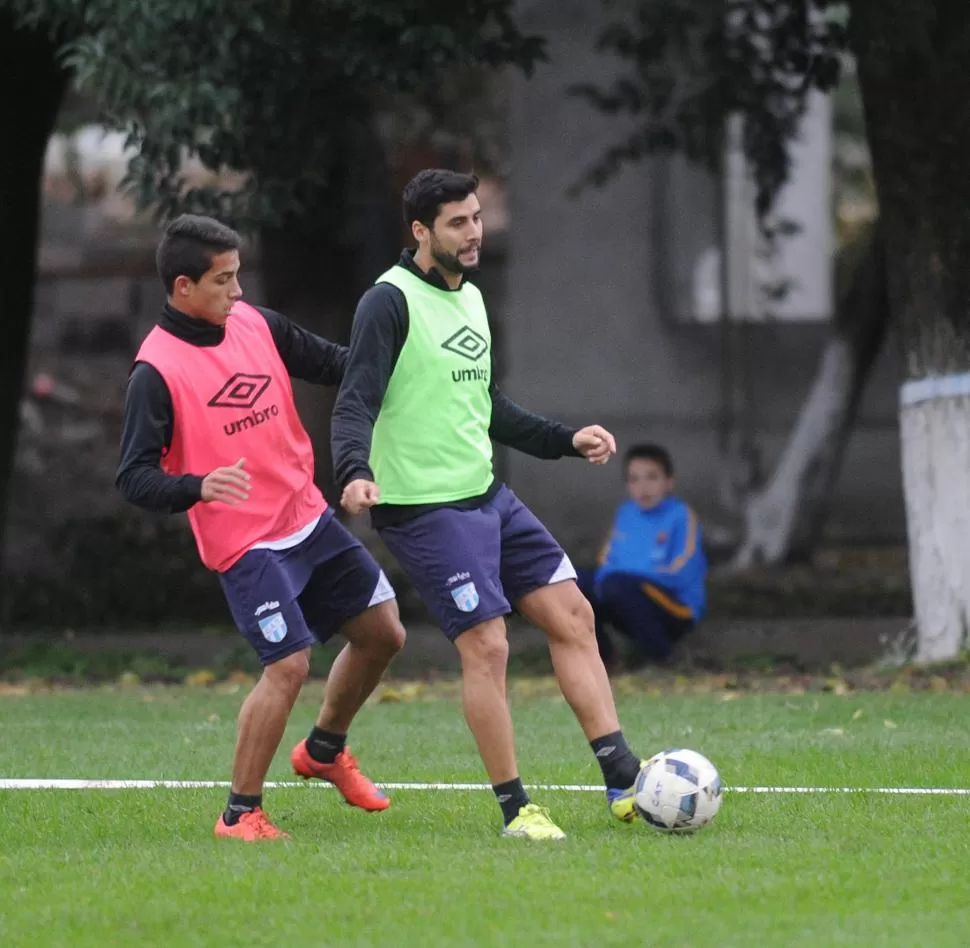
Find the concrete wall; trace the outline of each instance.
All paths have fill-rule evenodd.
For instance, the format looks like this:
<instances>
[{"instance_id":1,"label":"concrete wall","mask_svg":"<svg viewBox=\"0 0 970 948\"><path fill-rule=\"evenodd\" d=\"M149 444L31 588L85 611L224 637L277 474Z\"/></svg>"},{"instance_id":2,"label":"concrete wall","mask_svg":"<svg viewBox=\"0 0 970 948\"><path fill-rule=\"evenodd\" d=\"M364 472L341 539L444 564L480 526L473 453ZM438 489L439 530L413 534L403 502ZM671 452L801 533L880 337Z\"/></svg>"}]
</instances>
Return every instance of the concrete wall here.
<instances>
[{"instance_id":1,"label":"concrete wall","mask_svg":"<svg viewBox=\"0 0 970 948\"><path fill-rule=\"evenodd\" d=\"M719 342L717 326L685 323L672 308L683 295L685 269L713 226L715 191L707 181L675 164L655 162L628 169L606 187L572 200L564 192L618 134L617 120L600 117L581 101L565 97L568 84L602 78L614 67L591 51L600 7L580 0L532 0L520 3L521 26L549 36L551 61L530 80L517 80L510 119L513 162L509 196L510 234L503 319L504 389L523 405L573 424L600 422L615 431L621 448L638 439L660 440L675 452L680 490L710 524L726 520L716 503L717 429L720 401ZM830 534L869 541L896 540L904 536L895 406L896 359L891 351L881 360L863 406L860 426L849 449L830 521ZM598 541L622 488L618 470L595 468L580 461L542 462L512 454L505 461L511 485L567 544L576 549ZM777 454L810 383L826 332L824 324L788 324L752 326L749 336L748 361L758 423L769 465Z\"/></svg>"}]
</instances>

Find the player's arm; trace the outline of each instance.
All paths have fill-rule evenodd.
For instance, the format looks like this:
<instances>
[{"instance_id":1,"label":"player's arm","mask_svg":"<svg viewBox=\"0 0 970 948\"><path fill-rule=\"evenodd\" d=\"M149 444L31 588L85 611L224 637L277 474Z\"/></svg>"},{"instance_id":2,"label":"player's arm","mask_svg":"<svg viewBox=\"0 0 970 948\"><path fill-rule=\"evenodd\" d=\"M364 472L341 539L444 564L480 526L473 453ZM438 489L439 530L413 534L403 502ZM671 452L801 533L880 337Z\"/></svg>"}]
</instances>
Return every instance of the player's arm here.
<instances>
[{"instance_id":1,"label":"player's arm","mask_svg":"<svg viewBox=\"0 0 970 948\"><path fill-rule=\"evenodd\" d=\"M291 377L326 386L338 386L343 379L348 353L347 347L330 342L302 328L274 310L263 307L256 307L269 326L276 347L286 369Z\"/></svg>"},{"instance_id":2,"label":"player's arm","mask_svg":"<svg viewBox=\"0 0 970 948\"><path fill-rule=\"evenodd\" d=\"M354 514L378 502L379 498L369 461L374 427L392 374L408 334L409 318L405 297L399 289L388 284L377 284L364 294L355 313L343 381L338 393L331 421L331 445L336 483L344 493L342 504Z\"/></svg>"},{"instance_id":3,"label":"player's arm","mask_svg":"<svg viewBox=\"0 0 970 948\"><path fill-rule=\"evenodd\" d=\"M115 484L126 500L142 508L159 513L178 513L189 509L201 499L202 477L191 475L169 476L161 468L161 460L171 441L174 417L171 399L167 386L158 371L148 363L137 363L130 375L125 398L120 458Z\"/></svg>"},{"instance_id":4,"label":"player's arm","mask_svg":"<svg viewBox=\"0 0 970 948\"><path fill-rule=\"evenodd\" d=\"M170 445L174 423L174 413L167 385L155 368L146 363L138 363L131 373L126 391L119 467L115 479L116 487L129 502L150 511L158 513L179 513L187 510L200 501L221 501L232 504L247 499L249 476L242 468L242 460L232 467L217 469L204 477L190 474L176 476L167 474L160 468L163 455Z\"/></svg>"},{"instance_id":5,"label":"player's arm","mask_svg":"<svg viewBox=\"0 0 970 948\"><path fill-rule=\"evenodd\" d=\"M545 418L520 407L500 391L494 379L494 366L489 389L492 401L492 415L489 433L492 440L538 458L555 459L566 456L584 457L594 463L603 464L616 452L615 440L609 432L597 425L576 429Z\"/></svg>"},{"instance_id":6,"label":"player's arm","mask_svg":"<svg viewBox=\"0 0 970 948\"><path fill-rule=\"evenodd\" d=\"M551 420L520 407L501 391L494 380L494 365L489 389L492 407L489 435L493 441L537 458L546 459L556 459L566 456L581 456L572 443L578 430Z\"/></svg>"}]
</instances>

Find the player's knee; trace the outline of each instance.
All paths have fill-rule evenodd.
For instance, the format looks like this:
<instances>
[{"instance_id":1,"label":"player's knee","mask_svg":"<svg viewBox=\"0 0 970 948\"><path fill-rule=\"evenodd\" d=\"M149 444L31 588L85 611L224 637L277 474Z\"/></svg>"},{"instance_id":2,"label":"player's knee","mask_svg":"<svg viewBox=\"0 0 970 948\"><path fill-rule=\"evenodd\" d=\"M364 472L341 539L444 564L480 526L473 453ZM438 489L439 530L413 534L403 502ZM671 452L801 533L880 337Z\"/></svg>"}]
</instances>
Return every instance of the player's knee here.
<instances>
[{"instance_id":1,"label":"player's knee","mask_svg":"<svg viewBox=\"0 0 970 948\"><path fill-rule=\"evenodd\" d=\"M584 597L577 597L575 601L571 602L569 608L569 622L578 636L593 636L595 627L594 611L590 602Z\"/></svg>"},{"instance_id":2,"label":"player's knee","mask_svg":"<svg viewBox=\"0 0 970 948\"><path fill-rule=\"evenodd\" d=\"M343 631L347 638L354 646L372 657L389 661L403 648L406 638L406 632L401 622L396 600L388 600L369 609L346 626Z\"/></svg>"},{"instance_id":3,"label":"player's knee","mask_svg":"<svg viewBox=\"0 0 970 948\"><path fill-rule=\"evenodd\" d=\"M401 622L396 607L382 620L374 639L374 650L380 652L382 656L390 660L403 649L406 639L406 630Z\"/></svg>"},{"instance_id":4,"label":"player's knee","mask_svg":"<svg viewBox=\"0 0 970 948\"><path fill-rule=\"evenodd\" d=\"M550 622L546 631L549 639L563 644L578 645L585 645L595 641L595 620L593 607L587 599L574 590L575 594L564 597L555 614L555 621Z\"/></svg>"},{"instance_id":5,"label":"player's knee","mask_svg":"<svg viewBox=\"0 0 970 948\"><path fill-rule=\"evenodd\" d=\"M496 671L501 670L503 674L508 662L509 648L504 620L494 619L468 630L460 635L457 641L463 668L466 672L480 670Z\"/></svg>"},{"instance_id":6,"label":"player's knee","mask_svg":"<svg viewBox=\"0 0 970 948\"><path fill-rule=\"evenodd\" d=\"M299 692L309 676L310 660L310 649L307 648L286 657L266 667L264 671L264 677L271 681L274 686L288 695L295 697Z\"/></svg>"}]
</instances>

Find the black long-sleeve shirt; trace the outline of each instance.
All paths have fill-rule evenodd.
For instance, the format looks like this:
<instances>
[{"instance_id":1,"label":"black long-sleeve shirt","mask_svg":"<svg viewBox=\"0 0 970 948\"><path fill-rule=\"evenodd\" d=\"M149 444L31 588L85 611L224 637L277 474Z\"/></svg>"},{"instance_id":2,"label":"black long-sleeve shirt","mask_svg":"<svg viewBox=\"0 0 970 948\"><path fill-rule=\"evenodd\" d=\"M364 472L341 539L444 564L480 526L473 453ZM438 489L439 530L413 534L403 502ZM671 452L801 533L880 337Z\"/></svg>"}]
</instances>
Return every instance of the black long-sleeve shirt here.
<instances>
[{"instance_id":1,"label":"black long-sleeve shirt","mask_svg":"<svg viewBox=\"0 0 970 948\"><path fill-rule=\"evenodd\" d=\"M154 512L179 514L201 500L201 485L206 472L178 476L168 475L160 468L163 452L170 447L174 423L173 405L168 387L159 372L148 363L137 362L130 375L125 400L120 462L115 484L127 501ZM297 326L272 309L256 307L267 323L284 366L292 377L321 385L334 386L340 384L347 360L348 348L327 341ZM217 346L224 340L225 329L185 315L167 304L159 321L160 328L199 348Z\"/></svg>"},{"instance_id":2,"label":"black long-sleeve shirt","mask_svg":"<svg viewBox=\"0 0 970 948\"><path fill-rule=\"evenodd\" d=\"M401 289L381 282L370 288L361 299L354 317L345 376L336 401L331 425L332 449L336 481L341 488L357 478L374 480L369 461L373 430L394 368L408 335L409 315L406 299ZM489 435L493 441L538 458L554 459L566 456L580 456L571 443L577 430L523 409L502 393L495 382L493 365L490 384L492 408ZM480 506L493 496L501 484L495 480L484 494L466 500L441 504L403 505L378 504L371 512L373 525L379 527L399 523L440 506L469 509ZM415 264L412 251L405 249L398 263L436 288L452 291L436 269L426 273Z\"/></svg>"}]
</instances>

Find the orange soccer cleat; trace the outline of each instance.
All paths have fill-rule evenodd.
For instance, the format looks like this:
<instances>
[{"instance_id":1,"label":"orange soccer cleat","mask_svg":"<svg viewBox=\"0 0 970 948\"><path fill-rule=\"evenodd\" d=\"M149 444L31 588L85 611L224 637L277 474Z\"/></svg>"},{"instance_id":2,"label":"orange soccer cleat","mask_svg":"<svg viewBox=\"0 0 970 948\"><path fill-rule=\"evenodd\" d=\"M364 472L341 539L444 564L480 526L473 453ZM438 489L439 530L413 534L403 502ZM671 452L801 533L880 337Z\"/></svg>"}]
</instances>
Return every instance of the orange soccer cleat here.
<instances>
[{"instance_id":1,"label":"orange soccer cleat","mask_svg":"<svg viewBox=\"0 0 970 948\"><path fill-rule=\"evenodd\" d=\"M390 799L375 786L373 782L361 773L357 762L348 748L343 749L330 764L322 763L310 757L305 739L295 746L291 754L291 762L294 772L305 779L313 778L328 781L336 787L348 804L370 811L382 811L390 806Z\"/></svg>"},{"instance_id":2,"label":"orange soccer cleat","mask_svg":"<svg viewBox=\"0 0 970 948\"><path fill-rule=\"evenodd\" d=\"M289 838L288 834L284 833L271 823L263 809L258 807L250 811L243 813L235 824L229 825L224 822L224 814L219 817L214 830L215 836L221 838L234 838L249 842Z\"/></svg>"}]
</instances>

